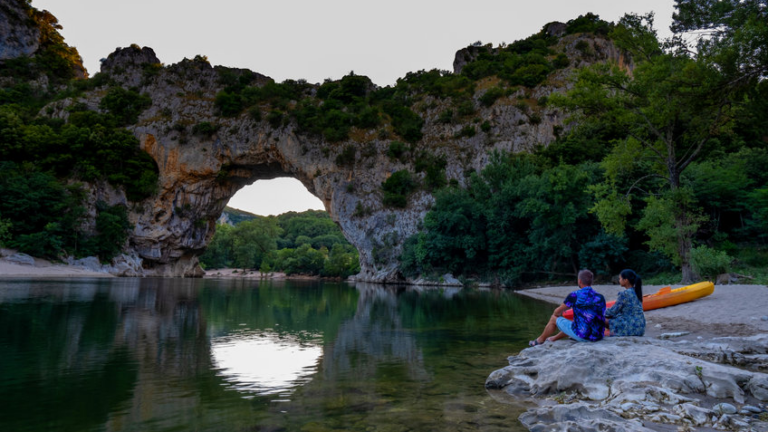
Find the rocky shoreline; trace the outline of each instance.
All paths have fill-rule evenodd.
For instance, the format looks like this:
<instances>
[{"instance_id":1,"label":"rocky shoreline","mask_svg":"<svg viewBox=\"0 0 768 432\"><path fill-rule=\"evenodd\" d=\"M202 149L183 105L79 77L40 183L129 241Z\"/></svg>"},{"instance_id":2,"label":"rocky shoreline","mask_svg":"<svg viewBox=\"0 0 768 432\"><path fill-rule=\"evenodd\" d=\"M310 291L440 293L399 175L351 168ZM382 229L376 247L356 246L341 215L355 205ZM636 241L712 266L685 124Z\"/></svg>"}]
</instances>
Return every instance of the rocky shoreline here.
<instances>
[{"instance_id":1,"label":"rocky shoreline","mask_svg":"<svg viewBox=\"0 0 768 432\"><path fill-rule=\"evenodd\" d=\"M509 358L509 365L490 374L485 385L496 399L518 405L522 403L530 408L518 418L531 431L567 430L572 431L654 431L722 430L768 431L768 332L768 320L753 317L754 312L767 314L764 305L768 304L768 288L764 286L718 286L712 296L689 303L645 313L650 327L645 337L607 338L599 343L581 343L565 340L525 349ZM573 287L554 287L522 293L557 304ZM616 287L595 287L609 299L618 291Z\"/></svg>"}]
</instances>

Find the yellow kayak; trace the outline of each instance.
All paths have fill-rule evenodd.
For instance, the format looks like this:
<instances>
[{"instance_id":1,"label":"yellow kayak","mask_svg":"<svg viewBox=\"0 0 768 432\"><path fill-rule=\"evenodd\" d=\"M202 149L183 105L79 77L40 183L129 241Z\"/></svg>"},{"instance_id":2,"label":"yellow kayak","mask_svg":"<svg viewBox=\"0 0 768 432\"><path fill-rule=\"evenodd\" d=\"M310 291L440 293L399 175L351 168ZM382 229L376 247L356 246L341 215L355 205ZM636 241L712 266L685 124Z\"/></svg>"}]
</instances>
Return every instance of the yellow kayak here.
<instances>
[{"instance_id":1,"label":"yellow kayak","mask_svg":"<svg viewBox=\"0 0 768 432\"><path fill-rule=\"evenodd\" d=\"M714 284L711 282L701 282L699 283L675 289L671 289L671 287L665 287L653 294L643 296L643 311L651 310L688 302L700 298L708 296L714 292Z\"/></svg>"},{"instance_id":2,"label":"yellow kayak","mask_svg":"<svg viewBox=\"0 0 768 432\"><path fill-rule=\"evenodd\" d=\"M702 282L674 289L669 286L659 289L656 293L643 295L643 310L646 311L675 305L688 302L696 299L708 296L714 292L714 284L711 282ZM573 320L573 313L571 308L563 313L563 317ZM614 300L606 303L606 307L609 308L616 302Z\"/></svg>"}]
</instances>

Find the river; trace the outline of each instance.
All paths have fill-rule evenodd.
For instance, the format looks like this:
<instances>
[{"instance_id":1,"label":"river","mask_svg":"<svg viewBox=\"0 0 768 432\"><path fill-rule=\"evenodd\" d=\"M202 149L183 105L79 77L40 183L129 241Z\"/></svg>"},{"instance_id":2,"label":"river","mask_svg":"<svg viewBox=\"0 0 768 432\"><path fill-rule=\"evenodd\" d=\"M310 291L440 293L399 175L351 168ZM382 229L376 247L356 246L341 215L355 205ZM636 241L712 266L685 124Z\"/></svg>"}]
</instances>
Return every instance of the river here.
<instances>
[{"instance_id":1,"label":"river","mask_svg":"<svg viewBox=\"0 0 768 432\"><path fill-rule=\"evenodd\" d=\"M502 290L428 289L310 281L273 281L194 279L10 279L0 280L0 431L305 431L525 431L516 418L524 409L483 388L488 373L506 365L506 357L521 350L541 329L551 312L552 306Z\"/></svg>"}]
</instances>

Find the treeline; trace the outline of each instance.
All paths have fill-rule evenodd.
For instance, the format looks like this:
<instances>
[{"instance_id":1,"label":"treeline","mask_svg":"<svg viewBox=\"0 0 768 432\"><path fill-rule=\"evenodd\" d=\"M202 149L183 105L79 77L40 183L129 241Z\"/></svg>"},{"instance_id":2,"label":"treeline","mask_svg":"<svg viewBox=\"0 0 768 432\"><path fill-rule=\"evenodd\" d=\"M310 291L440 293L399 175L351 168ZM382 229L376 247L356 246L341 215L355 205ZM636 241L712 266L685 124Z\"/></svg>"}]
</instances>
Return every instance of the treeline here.
<instances>
[{"instance_id":1,"label":"treeline","mask_svg":"<svg viewBox=\"0 0 768 432\"><path fill-rule=\"evenodd\" d=\"M95 231L84 231L86 197L82 182L105 181L124 189L129 200L139 201L153 193L157 186L158 170L152 158L140 150L138 141L124 126L136 122L137 116L152 103L150 97L114 85L106 75L98 74L91 79L81 79L84 70L77 49L68 46L58 32L61 27L55 17L47 11L38 11L22 0L12 0L18 3L21 15L8 5L4 10L9 19L32 25L41 31L40 47L34 55L0 61L0 194L0 243L40 257L58 258L66 255L83 256L97 255L108 261L122 249L130 227L125 206L96 205ZM51 118L52 108L45 109L47 116L40 115L42 108L54 101L76 96L87 90L106 85L110 86L99 104L100 113L91 110L83 103L70 105L67 120Z\"/></svg>"},{"instance_id":2,"label":"treeline","mask_svg":"<svg viewBox=\"0 0 768 432\"><path fill-rule=\"evenodd\" d=\"M280 271L290 275L297 274L345 278L360 271L358 251L343 237L340 229L330 218L326 212L310 210L302 213L290 212L277 216L262 217L258 216L240 222L233 226L226 224L217 225L217 230L205 253L200 258L201 265L206 269L237 268L256 270L263 272Z\"/></svg>"},{"instance_id":3,"label":"treeline","mask_svg":"<svg viewBox=\"0 0 768 432\"><path fill-rule=\"evenodd\" d=\"M461 277L495 281L513 286L522 282L575 275L578 268L590 268L606 276L628 266L647 276L677 269L684 282L713 277L736 267L756 273L759 281L765 281L766 237L768 225L768 148L768 63L762 43L768 36L768 12L760 1L719 2L717 8L705 0L677 0L674 39L658 41L651 16L626 15L618 24L599 26L633 63L633 70L614 64L599 64L576 71L572 88L566 94L553 94L547 102L565 111L575 120L574 127L547 148L525 155L494 154L488 167L470 176L466 189L452 184L436 193L435 205L425 218L423 231L407 240L401 260L405 275L438 275L448 271ZM683 31L709 29L713 37L700 39L694 51L684 43ZM668 273L668 283L680 280Z\"/></svg>"}]
</instances>

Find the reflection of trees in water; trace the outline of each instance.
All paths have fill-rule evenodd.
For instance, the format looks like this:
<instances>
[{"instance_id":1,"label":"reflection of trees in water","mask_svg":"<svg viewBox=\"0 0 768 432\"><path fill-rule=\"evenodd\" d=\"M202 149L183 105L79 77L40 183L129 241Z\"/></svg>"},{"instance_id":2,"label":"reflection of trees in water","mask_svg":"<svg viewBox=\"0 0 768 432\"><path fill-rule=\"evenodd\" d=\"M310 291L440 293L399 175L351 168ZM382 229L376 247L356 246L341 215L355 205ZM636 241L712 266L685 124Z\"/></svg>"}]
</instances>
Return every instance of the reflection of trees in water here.
<instances>
[{"instance_id":1,"label":"reflection of trees in water","mask_svg":"<svg viewBox=\"0 0 768 432\"><path fill-rule=\"evenodd\" d=\"M120 308L121 324L115 335L116 343L125 344L133 353L140 365L149 366L154 371L174 377L190 377L210 368L210 349L206 333L206 324L198 301L199 281L184 279L142 279L133 290L119 293L120 300L116 299L116 307Z\"/></svg>"},{"instance_id":2,"label":"reflection of trees in water","mask_svg":"<svg viewBox=\"0 0 768 432\"><path fill-rule=\"evenodd\" d=\"M359 294L355 316L341 325L333 343L324 349L323 372L326 380L331 380L343 376L355 379L366 379L374 376L381 365L396 363L406 366L409 379L417 380L428 379L429 375L424 366L423 354L412 334L404 328L398 310L398 288L378 285L358 283L356 287Z\"/></svg>"},{"instance_id":3,"label":"reflection of trees in water","mask_svg":"<svg viewBox=\"0 0 768 432\"><path fill-rule=\"evenodd\" d=\"M97 280L37 281L5 281L0 290L0 326L4 332L0 338L3 354L0 358L0 382L5 381L4 374L17 381L24 395L12 394L14 386L0 385L0 405L12 412L0 425L25 424L32 422L61 425L60 430L84 430L88 422L106 425L107 431L116 428L128 417L135 422L150 417L173 418L172 412L190 408L190 396L192 388L178 388L179 380L210 373L210 354L205 323L197 299L197 281L186 280L120 279Z\"/></svg>"},{"instance_id":4,"label":"reflection of trees in water","mask_svg":"<svg viewBox=\"0 0 768 432\"><path fill-rule=\"evenodd\" d=\"M211 352L206 321L199 299L199 294L204 281L185 279L143 279L135 289L118 292L115 299L121 315L121 323L115 334L115 343L125 345L130 351L137 366L137 377L131 400L118 412L112 415L106 425L106 430L120 430L124 424L145 425L152 430L160 430L198 423L203 424L221 416L205 402L219 399L224 392L212 367Z\"/></svg>"}]
</instances>

